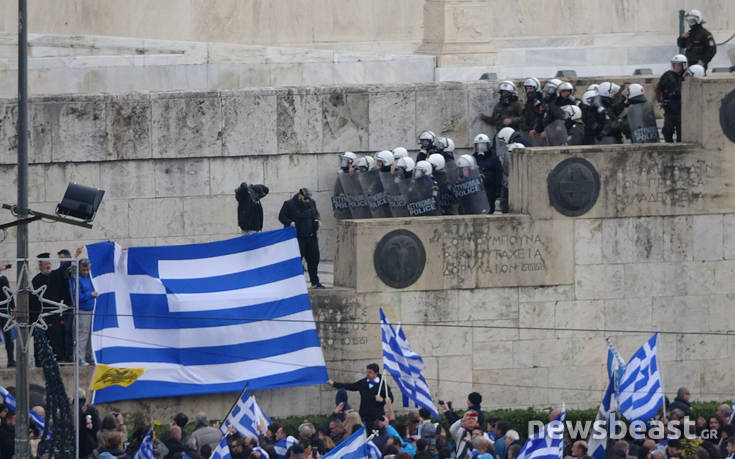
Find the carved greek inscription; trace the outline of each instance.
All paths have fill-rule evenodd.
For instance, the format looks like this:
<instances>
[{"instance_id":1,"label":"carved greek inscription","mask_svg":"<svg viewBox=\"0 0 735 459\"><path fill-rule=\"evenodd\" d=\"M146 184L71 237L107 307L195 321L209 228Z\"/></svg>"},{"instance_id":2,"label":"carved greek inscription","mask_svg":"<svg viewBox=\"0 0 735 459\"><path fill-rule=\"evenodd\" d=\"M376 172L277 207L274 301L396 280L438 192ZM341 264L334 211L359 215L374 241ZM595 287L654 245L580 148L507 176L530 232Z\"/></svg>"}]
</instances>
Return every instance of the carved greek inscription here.
<instances>
[{"instance_id":1,"label":"carved greek inscription","mask_svg":"<svg viewBox=\"0 0 735 459\"><path fill-rule=\"evenodd\" d=\"M705 190L704 186L706 179L714 177L713 165L703 160L673 161L643 161L635 167L628 167L617 172L616 202L617 206L642 205L653 203L673 207L688 207L697 201L703 199Z\"/></svg>"}]
</instances>

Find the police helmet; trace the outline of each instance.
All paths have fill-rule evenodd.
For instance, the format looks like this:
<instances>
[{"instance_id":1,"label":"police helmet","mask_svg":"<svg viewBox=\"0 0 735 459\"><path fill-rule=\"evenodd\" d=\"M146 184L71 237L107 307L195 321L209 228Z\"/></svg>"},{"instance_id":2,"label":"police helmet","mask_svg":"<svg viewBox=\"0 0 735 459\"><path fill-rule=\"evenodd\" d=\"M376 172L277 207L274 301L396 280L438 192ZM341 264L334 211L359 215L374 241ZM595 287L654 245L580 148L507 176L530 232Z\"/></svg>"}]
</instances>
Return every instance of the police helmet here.
<instances>
[{"instance_id":1,"label":"police helmet","mask_svg":"<svg viewBox=\"0 0 735 459\"><path fill-rule=\"evenodd\" d=\"M642 85L635 83L634 84L630 84L628 87L628 97L631 98L637 97L643 95L644 95L644 89Z\"/></svg>"},{"instance_id":2,"label":"police helmet","mask_svg":"<svg viewBox=\"0 0 735 459\"><path fill-rule=\"evenodd\" d=\"M502 140L505 144L509 144L511 136L515 133L514 129L510 127L504 127L498 132L497 137L498 139Z\"/></svg>"},{"instance_id":3,"label":"police helmet","mask_svg":"<svg viewBox=\"0 0 735 459\"><path fill-rule=\"evenodd\" d=\"M428 162L433 166L433 170L440 171L444 169L446 162L445 158L441 154L435 153L428 156Z\"/></svg>"},{"instance_id":4,"label":"police helmet","mask_svg":"<svg viewBox=\"0 0 735 459\"><path fill-rule=\"evenodd\" d=\"M414 173L414 178L419 178L423 176L431 176L433 169L431 163L427 161L424 160L416 162Z\"/></svg>"},{"instance_id":5,"label":"police helmet","mask_svg":"<svg viewBox=\"0 0 735 459\"><path fill-rule=\"evenodd\" d=\"M385 150L378 152L375 157L376 160L381 162L382 164L381 168L382 167L387 167L392 165L394 161L393 153L390 151Z\"/></svg>"},{"instance_id":6,"label":"police helmet","mask_svg":"<svg viewBox=\"0 0 735 459\"><path fill-rule=\"evenodd\" d=\"M688 25L692 26L703 23L703 19L702 14L699 10L693 9L688 11L685 15L685 19Z\"/></svg>"},{"instance_id":7,"label":"police helmet","mask_svg":"<svg viewBox=\"0 0 735 459\"><path fill-rule=\"evenodd\" d=\"M703 78L705 75L705 70L703 66L698 64L694 64L696 65L689 66L687 70L686 71L686 75L690 77L697 78Z\"/></svg>"},{"instance_id":8,"label":"police helmet","mask_svg":"<svg viewBox=\"0 0 735 459\"><path fill-rule=\"evenodd\" d=\"M561 109L565 114L567 119L576 120L574 121L582 119L582 114L581 110L578 106L574 105L566 105L561 107Z\"/></svg>"},{"instance_id":9,"label":"police helmet","mask_svg":"<svg viewBox=\"0 0 735 459\"><path fill-rule=\"evenodd\" d=\"M408 172L410 172L414 170L415 165L414 160L407 156L398 159L396 163L396 168L398 169L402 169Z\"/></svg>"},{"instance_id":10,"label":"police helmet","mask_svg":"<svg viewBox=\"0 0 735 459\"><path fill-rule=\"evenodd\" d=\"M499 91L507 91L515 95L516 93L516 87L514 83L512 81L506 80L507 81L502 81L499 85Z\"/></svg>"},{"instance_id":11,"label":"police helmet","mask_svg":"<svg viewBox=\"0 0 735 459\"><path fill-rule=\"evenodd\" d=\"M408 152L406 148L402 147L397 147L392 150L392 153L395 161L403 157L407 157L408 156Z\"/></svg>"},{"instance_id":12,"label":"police helmet","mask_svg":"<svg viewBox=\"0 0 735 459\"><path fill-rule=\"evenodd\" d=\"M540 83L538 79L534 77L533 77L526 79L523 84L524 87L532 87L535 89L533 90L538 90L540 87Z\"/></svg>"}]
</instances>

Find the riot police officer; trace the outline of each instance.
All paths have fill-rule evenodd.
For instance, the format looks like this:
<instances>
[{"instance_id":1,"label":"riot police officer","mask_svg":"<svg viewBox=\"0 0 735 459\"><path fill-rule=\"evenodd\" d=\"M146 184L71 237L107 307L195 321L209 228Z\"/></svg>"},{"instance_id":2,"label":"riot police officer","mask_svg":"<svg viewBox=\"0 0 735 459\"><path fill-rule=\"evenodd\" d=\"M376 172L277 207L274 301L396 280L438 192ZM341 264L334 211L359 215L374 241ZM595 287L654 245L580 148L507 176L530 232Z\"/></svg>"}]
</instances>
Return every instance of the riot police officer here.
<instances>
[{"instance_id":1,"label":"riot police officer","mask_svg":"<svg viewBox=\"0 0 735 459\"><path fill-rule=\"evenodd\" d=\"M689 66L697 64L702 65L706 73L707 66L716 53L716 44L712 35L708 30L703 27L704 22L701 11L693 9L686 13L685 19L690 28L689 30L677 39L677 46L684 49L687 60Z\"/></svg>"},{"instance_id":2,"label":"riot police officer","mask_svg":"<svg viewBox=\"0 0 735 459\"><path fill-rule=\"evenodd\" d=\"M479 114L479 118L486 123L494 127L498 131L504 127L512 127L519 130L521 119L522 107L518 99L516 88L515 84L511 81L502 81L499 86L499 102L494 107L492 115L489 117L482 113Z\"/></svg>"},{"instance_id":3,"label":"riot police officer","mask_svg":"<svg viewBox=\"0 0 735 459\"><path fill-rule=\"evenodd\" d=\"M448 163L441 153L435 153L429 156L428 161L432 166L433 176L439 188L439 204L442 215L458 215L458 206L450 186L456 181L454 175L455 170L447 168ZM451 162L453 167L453 160Z\"/></svg>"},{"instance_id":4,"label":"riot police officer","mask_svg":"<svg viewBox=\"0 0 735 459\"><path fill-rule=\"evenodd\" d=\"M474 140L475 150L473 155L478 165L482 178L489 205L489 214L495 213L495 202L501 193L503 178L503 167L499 158L491 148L491 143L489 137L484 134L478 134Z\"/></svg>"},{"instance_id":5,"label":"riot police officer","mask_svg":"<svg viewBox=\"0 0 735 459\"><path fill-rule=\"evenodd\" d=\"M598 91L600 103L604 113L604 121L599 136L599 144L618 144L622 143L622 120L613 99L615 95L616 88L611 82L604 82L599 85ZM617 88L619 91L619 86Z\"/></svg>"},{"instance_id":6,"label":"riot police officer","mask_svg":"<svg viewBox=\"0 0 735 459\"><path fill-rule=\"evenodd\" d=\"M631 84L628 88L628 109L623 119L623 133L630 139L632 143L659 143L659 137L653 105L645 98L643 85L638 84Z\"/></svg>"},{"instance_id":7,"label":"riot police officer","mask_svg":"<svg viewBox=\"0 0 735 459\"><path fill-rule=\"evenodd\" d=\"M437 151L435 143L437 138L435 134L431 131L428 130L421 133L418 141L420 149L416 159L417 164L419 161L426 160L430 154L434 153Z\"/></svg>"},{"instance_id":8,"label":"riot police officer","mask_svg":"<svg viewBox=\"0 0 735 459\"><path fill-rule=\"evenodd\" d=\"M674 141L674 134L676 134L676 142L681 142L681 85L684 79L684 74L687 64L687 59L684 55L678 54L671 59L671 69L665 72L661 77L656 88L657 99L664 109L664 125L662 131L665 141L670 143Z\"/></svg>"},{"instance_id":9,"label":"riot police officer","mask_svg":"<svg viewBox=\"0 0 735 459\"><path fill-rule=\"evenodd\" d=\"M599 98L597 90L598 85L593 85L597 88L586 91L583 96L581 102L580 107L582 111L582 117L585 128L585 134L584 145L593 145L595 144L604 124L604 110L599 103Z\"/></svg>"},{"instance_id":10,"label":"riot police officer","mask_svg":"<svg viewBox=\"0 0 735 459\"><path fill-rule=\"evenodd\" d=\"M402 173L405 179L409 179L412 177L415 165L414 160L407 156L401 158L396 161L395 166L395 171Z\"/></svg>"},{"instance_id":11,"label":"riot police officer","mask_svg":"<svg viewBox=\"0 0 735 459\"><path fill-rule=\"evenodd\" d=\"M557 92L557 105L561 107L569 105L579 105L579 101L573 96L574 88L572 84L568 82L562 82L559 86Z\"/></svg>"},{"instance_id":12,"label":"riot police officer","mask_svg":"<svg viewBox=\"0 0 735 459\"><path fill-rule=\"evenodd\" d=\"M582 111L578 106L570 104L561 107L566 116L565 125L568 138L567 139L567 145L583 145L585 138L585 127L582 118Z\"/></svg>"},{"instance_id":13,"label":"riot police officer","mask_svg":"<svg viewBox=\"0 0 735 459\"><path fill-rule=\"evenodd\" d=\"M533 77L525 80L523 84L526 95L526 101L522 110L521 131L527 136L533 138L539 132L543 132L543 96L540 90L540 81Z\"/></svg>"}]
</instances>

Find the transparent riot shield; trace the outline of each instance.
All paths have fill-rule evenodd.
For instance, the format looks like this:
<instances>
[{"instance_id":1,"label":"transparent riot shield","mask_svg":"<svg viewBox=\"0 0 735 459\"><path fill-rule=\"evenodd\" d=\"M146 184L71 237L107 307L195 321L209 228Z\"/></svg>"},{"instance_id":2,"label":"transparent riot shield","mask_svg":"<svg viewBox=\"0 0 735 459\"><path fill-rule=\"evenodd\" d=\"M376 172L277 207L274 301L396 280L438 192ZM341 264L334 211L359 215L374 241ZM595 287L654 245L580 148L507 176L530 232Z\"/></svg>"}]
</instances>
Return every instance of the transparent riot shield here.
<instances>
[{"instance_id":1,"label":"transparent riot shield","mask_svg":"<svg viewBox=\"0 0 735 459\"><path fill-rule=\"evenodd\" d=\"M545 131L546 141L548 146L560 146L567 145L568 135L565 124L565 120L556 120L551 123L545 128L544 133Z\"/></svg>"},{"instance_id":2,"label":"transparent riot shield","mask_svg":"<svg viewBox=\"0 0 735 459\"><path fill-rule=\"evenodd\" d=\"M633 104L628 107L627 114L627 119L630 130L631 143L659 143L659 134L653 107L648 101L647 103Z\"/></svg>"},{"instance_id":3,"label":"transparent riot shield","mask_svg":"<svg viewBox=\"0 0 735 459\"><path fill-rule=\"evenodd\" d=\"M431 177L425 176L416 179L412 179L408 184L407 197L407 206L408 216L434 216L439 215L439 209L434 194L434 182Z\"/></svg>"},{"instance_id":4,"label":"transparent riot shield","mask_svg":"<svg viewBox=\"0 0 735 459\"><path fill-rule=\"evenodd\" d=\"M458 168L458 176L453 188L453 192L459 202L459 209L461 214L485 214L489 213L490 207L478 166L464 167Z\"/></svg>"},{"instance_id":5,"label":"transparent riot shield","mask_svg":"<svg viewBox=\"0 0 735 459\"><path fill-rule=\"evenodd\" d=\"M454 160L451 161L447 161L443 170L434 172L434 179L436 180L439 187L439 205L442 215L458 215L458 201L453 192L453 186L457 179L457 169Z\"/></svg>"},{"instance_id":6,"label":"transparent riot shield","mask_svg":"<svg viewBox=\"0 0 735 459\"><path fill-rule=\"evenodd\" d=\"M378 174L388 201L392 217L404 217L408 215L407 206L407 197L405 193L406 187L404 187L402 191L400 184L405 181L402 171L395 172L397 173L385 172L381 172Z\"/></svg>"},{"instance_id":7,"label":"transparent riot shield","mask_svg":"<svg viewBox=\"0 0 735 459\"><path fill-rule=\"evenodd\" d=\"M342 176L345 175L343 171L339 171L337 179L335 183L333 196L332 197L332 205L334 213L336 219L348 219L352 218L351 215L348 196L344 189Z\"/></svg>"},{"instance_id":8,"label":"transparent riot shield","mask_svg":"<svg viewBox=\"0 0 735 459\"><path fill-rule=\"evenodd\" d=\"M356 219L363 219L372 217L368 204L357 176L358 172L352 172L354 173L340 175L340 179L348 200L351 218Z\"/></svg>"},{"instance_id":9,"label":"transparent riot shield","mask_svg":"<svg viewBox=\"0 0 735 459\"><path fill-rule=\"evenodd\" d=\"M370 213L373 218L386 218L391 217L390 207L380 179L379 171L376 169L364 172L358 172L358 179L368 203Z\"/></svg>"}]
</instances>

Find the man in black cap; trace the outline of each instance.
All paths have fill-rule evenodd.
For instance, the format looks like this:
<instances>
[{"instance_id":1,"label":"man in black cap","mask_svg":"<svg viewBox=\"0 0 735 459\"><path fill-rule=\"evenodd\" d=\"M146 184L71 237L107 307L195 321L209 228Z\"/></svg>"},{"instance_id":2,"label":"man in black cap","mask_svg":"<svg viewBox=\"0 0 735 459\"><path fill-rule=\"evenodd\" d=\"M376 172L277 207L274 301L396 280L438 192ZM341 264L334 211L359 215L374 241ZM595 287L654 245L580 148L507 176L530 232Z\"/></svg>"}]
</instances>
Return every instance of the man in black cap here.
<instances>
[{"instance_id":1,"label":"man in black cap","mask_svg":"<svg viewBox=\"0 0 735 459\"><path fill-rule=\"evenodd\" d=\"M320 216L310 191L306 188L301 188L291 199L284 202L279 214L279 221L286 227L295 227L302 259L306 259L309 276L312 288L326 288L319 282L318 273L318 265L320 257L317 233L321 226Z\"/></svg>"},{"instance_id":2,"label":"man in black cap","mask_svg":"<svg viewBox=\"0 0 735 459\"><path fill-rule=\"evenodd\" d=\"M51 263L48 259L51 255L47 252L36 255L39 260L38 266L39 268L39 273L33 277L31 283L34 291L44 285L48 288L51 276ZM43 310L43 305L36 295L30 295L29 300L29 304L30 322L32 323L36 321ZM34 339L34 349L35 365L40 367L42 363L39 356L39 346Z\"/></svg>"},{"instance_id":3,"label":"man in black cap","mask_svg":"<svg viewBox=\"0 0 735 459\"><path fill-rule=\"evenodd\" d=\"M261 184L255 185L243 182L235 191L235 194L238 205L237 215L239 228L246 234L262 231L263 223L263 209L260 200L268 194L269 190L267 186Z\"/></svg>"}]
</instances>

